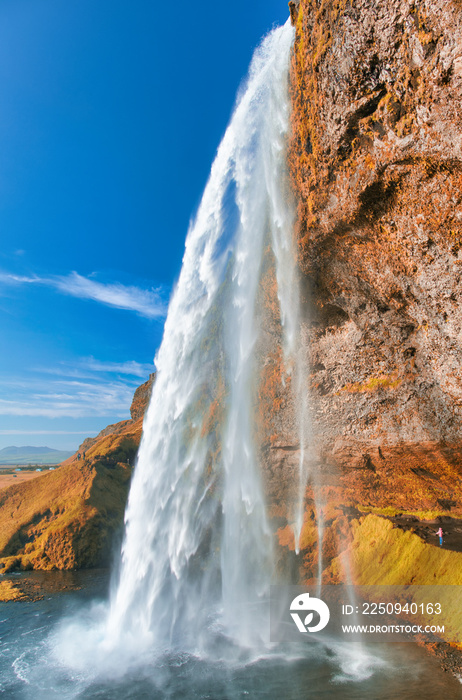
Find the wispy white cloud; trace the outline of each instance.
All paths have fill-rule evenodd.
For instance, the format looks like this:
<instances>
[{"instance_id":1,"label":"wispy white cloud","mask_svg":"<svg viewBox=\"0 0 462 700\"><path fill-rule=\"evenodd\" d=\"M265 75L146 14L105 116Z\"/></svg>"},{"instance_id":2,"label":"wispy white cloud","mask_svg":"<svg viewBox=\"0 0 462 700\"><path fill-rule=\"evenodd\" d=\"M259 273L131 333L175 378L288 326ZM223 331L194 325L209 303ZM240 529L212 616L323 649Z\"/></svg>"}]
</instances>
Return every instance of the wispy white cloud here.
<instances>
[{"instance_id":1,"label":"wispy white cloud","mask_svg":"<svg viewBox=\"0 0 462 700\"><path fill-rule=\"evenodd\" d=\"M104 362L91 357L83 357L72 361L62 362L58 365L32 368L17 376L0 372L0 415L58 418L84 418L107 417L108 422L129 417L129 410L135 389L142 381L146 381L154 368L153 364L133 361L119 362Z\"/></svg>"},{"instance_id":2,"label":"wispy white cloud","mask_svg":"<svg viewBox=\"0 0 462 700\"><path fill-rule=\"evenodd\" d=\"M155 371L155 367L154 363L142 363L134 361L116 362L106 362L98 360L92 357L84 357L72 362L67 362L63 361L58 364L51 367L43 366L37 366L31 369L36 374L52 375L56 377L63 377L68 379L60 380L68 382L80 380L93 380L102 375L123 375L125 382L136 386L140 383L140 379L147 380L150 374ZM0 384L7 383L0 378Z\"/></svg>"},{"instance_id":3,"label":"wispy white cloud","mask_svg":"<svg viewBox=\"0 0 462 700\"><path fill-rule=\"evenodd\" d=\"M117 362L103 362L90 357L91 358L83 358L78 365L93 372L102 373L110 373L127 375L137 377L142 377L147 379L150 373L154 372L155 369L154 364L140 363L135 361Z\"/></svg>"},{"instance_id":4,"label":"wispy white cloud","mask_svg":"<svg viewBox=\"0 0 462 700\"><path fill-rule=\"evenodd\" d=\"M134 387L123 382L88 382L66 383L55 381L40 384L38 380L33 381L27 388L20 379L15 389L11 386L8 399L0 398L0 415L57 418L86 418L107 416L121 419L129 417L129 409L133 395ZM67 392L62 384L66 384Z\"/></svg>"},{"instance_id":5,"label":"wispy white cloud","mask_svg":"<svg viewBox=\"0 0 462 700\"><path fill-rule=\"evenodd\" d=\"M19 284L44 285L55 289L60 292L77 298L95 301L114 308L133 311L146 318L157 319L165 317L167 306L162 297L159 289L144 289L134 286L128 286L117 283L111 283L105 284L83 276L74 271L66 276L56 276L46 277L17 275L0 271L0 283L11 285Z\"/></svg>"},{"instance_id":6,"label":"wispy white cloud","mask_svg":"<svg viewBox=\"0 0 462 700\"><path fill-rule=\"evenodd\" d=\"M134 311L148 318L160 318L166 315L166 304L161 298L158 290L146 290L133 286L125 286L119 283L111 284L104 284L84 277L73 271L71 274L65 277L59 277L51 280L50 284L63 293L83 299L90 299L116 308Z\"/></svg>"},{"instance_id":7,"label":"wispy white cloud","mask_svg":"<svg viewBox=\"0 0 462 700\"><path fill-rule=\"evenodd\" d=\"M0 283L8 284L35 283L39 283L44 281L37 277L30 277L1 272L0 273Z\"/></svg>"}]
</instances>

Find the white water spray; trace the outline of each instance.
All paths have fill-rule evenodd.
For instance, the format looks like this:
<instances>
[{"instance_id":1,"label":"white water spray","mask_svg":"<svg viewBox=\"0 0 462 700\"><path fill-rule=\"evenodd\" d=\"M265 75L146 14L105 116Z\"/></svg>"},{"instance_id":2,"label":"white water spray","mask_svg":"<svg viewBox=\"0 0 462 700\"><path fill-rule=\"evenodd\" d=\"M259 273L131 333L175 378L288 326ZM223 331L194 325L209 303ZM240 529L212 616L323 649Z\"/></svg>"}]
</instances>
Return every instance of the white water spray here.
<instances>
[{"instance_id":1,"label":"white water spray","mask_svg":"<svg viewBox=\"0 0 462 700\"><path fill-rule=\"evenodd\" d=\"M293 30L289 23L269 34L255 54L247 81L219 149L194 223L188 233L182 271L170 305L163 340L156 362L158 373L144 427L144 433L129 498L119 581L111 599L107 628L108 639L117 639L130 634L133 645L185 643L186 638L200 648L200 632L215 624L241 644L252 646L263 636L258 616L259 602L268 595L272 572L272 543L266 515L254 440L253 391L255 378L254 353L258 332L255 304L265 240L270 232L279 273L280 297L283 324L290 346L296 334L291 297L296 286L285 276L295 268L292 247L293 213L281 183L286 182L286 142L289 120L288 69Z\"/></svg>"}]
</instances>

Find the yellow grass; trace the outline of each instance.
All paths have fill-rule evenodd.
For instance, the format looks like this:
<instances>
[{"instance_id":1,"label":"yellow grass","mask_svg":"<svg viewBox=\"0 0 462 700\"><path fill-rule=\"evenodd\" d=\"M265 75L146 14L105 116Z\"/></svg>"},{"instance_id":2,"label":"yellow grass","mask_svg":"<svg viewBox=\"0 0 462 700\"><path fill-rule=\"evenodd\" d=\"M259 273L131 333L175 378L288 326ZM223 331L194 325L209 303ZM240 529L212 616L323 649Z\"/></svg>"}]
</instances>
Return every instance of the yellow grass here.
<instances>
[{"instance_id":1,"label":"yellow grass","mask_svg":"<svg viewBox=\"0 0 462 700\"><path fill-rule=\"evenodd\" d=\"M35 479L0 490L0 561L3 565L3 572L13 569L69 569L90 567L106 563L111 559L112 536L121 526L131 472L128 459L133 463L141 431L141 419L135 423L127 424L122 432L106 436L100 440L88 451L86 460L68 462L54 471L41 474L41 478Z\"/></svg>"},{"instance_id":2,"label":"yellow grass","mask_svg":"<svg viewBox=\"0 0 462 700\"><path fill-rule=\"evenodd\" d=\"M340 579L344 579L345 558L348 557L354 584L361 586L442 586L435 593L437 598L433 602L441 603L442 613L431 618L417 616L416 623L445 625L445 640L452 643L460 643L462 631L462 608L459 597L451 587L462 585L462 553L447 550L428 544L411 532L395 528L390 521L372 514L352 522L352 541L348 551L337 557L331 564L331 571ZM427 601L428 595L423 587L409 590L406 600L419 604ZM405 592L400 592L401 601Z\"/></svg>"}]
</instances>

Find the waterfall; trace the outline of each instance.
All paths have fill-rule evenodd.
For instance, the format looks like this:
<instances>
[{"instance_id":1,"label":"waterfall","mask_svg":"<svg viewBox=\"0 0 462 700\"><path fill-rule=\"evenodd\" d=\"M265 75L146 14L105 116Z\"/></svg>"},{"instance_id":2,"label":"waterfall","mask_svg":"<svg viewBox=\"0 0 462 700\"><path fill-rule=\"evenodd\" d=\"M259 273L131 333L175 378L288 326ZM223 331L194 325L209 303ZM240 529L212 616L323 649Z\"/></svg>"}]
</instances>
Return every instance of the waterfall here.
<instances>
[{"instance_id":1,"label":"waterfall","mask_svg":"<svg viewBox=\"0 0 462 700\"><path fill-rule=\"evenodd\" d=\"M65 601L65 596L53 594L27 604L12 602L2 621L0 691L10 697L44 699L108 698L115 700L134 698L237 698L376 697L431 697L448 696L454 686L440 682L433 669L420 677L427 660L401 649L393 654L384 643L375 654L341 636L333 627L318 637L302 634L294 642L269 644L269 587L274 578L273 537L267 517L263 462L272 440L258 409L268 404L276 436L293 439L298 448L298 474L294 463L282 459L266 485L269 494L282 465L294 483L282 487L276 515L286 514L293 528L296 551L301 549L306 487L309 479L317 513L319 594L322 570L323 503L316 470L308 389L309 369L294 237L295 215L286 165L289 122L288 69L294 31L289 22L268 35L254 55L247 80L239 94L233 116L220 145L197 214L188 232L182 270L169 307L163 340L156 359L157 372L127 505L125 537L109 600ZM255 403L263 394L265 367L271 369L270 402ZM289 605L280 604L280 625L290 624ZM100 589L101 575L91 571L83 580ZM272 400L285 382L281 414ZM350 588L348 593L352 611L359 609ZM347 560L344 577L351 583ZM269 357L277 345L277 361Z\"/></svg>"},{"instance_id":2,"label":"waterfall","mask_svg":"<svg viewBox=\"0 0 462 700\"><path fill-rule=\"evenodd\" d=\"M215 625L242 645L254 645L263 633L258 618L259 602L268 596L272 573L272 537L267 520L257 449L255 445L254 393L257 371L255 353L259 332L256 298L264 250L270 240L274 253L286 357L299 352L299 306L292 236L294 219L286 173L286 144L289 121L288 68L294 29L288 24L271 32L255 52L245 86L241 89L231 120L220 145L197 214L188 233L181 273L170 304L162 343L156 359L157 377L149 407L126 512L126 528L117 582L111 596L107 627L108 639L131 635L131 644L168 645L190 638L191 644L200 645L202 632Z\"/></svg>"}]
</instances>

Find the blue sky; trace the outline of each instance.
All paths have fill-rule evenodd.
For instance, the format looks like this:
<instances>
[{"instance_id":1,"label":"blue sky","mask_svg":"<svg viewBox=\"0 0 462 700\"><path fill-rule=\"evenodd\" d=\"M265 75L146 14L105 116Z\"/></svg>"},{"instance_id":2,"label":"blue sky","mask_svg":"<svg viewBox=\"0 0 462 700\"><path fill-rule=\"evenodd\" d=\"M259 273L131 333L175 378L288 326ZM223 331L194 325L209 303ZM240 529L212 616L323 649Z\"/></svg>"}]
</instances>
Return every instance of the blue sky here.
<instances>
[{"instance_id":1,"label":"blue sky","mask_svg":"<svg viewBox=\"0 0 462 700\"><path fill-rule=\"evenodd\" d=\"M159 2L146 0L1 0L0 15L0 446L33 444L73 450L87 435L93 435L108 424L128 417L133 390L148 377L161 338L168 299L180 269L187 227L201 196L213 157L230 115L237 90L260 38L275 24L285 23L288 15L286 0L223 3Z\"/></svg>"}]
</instances>

